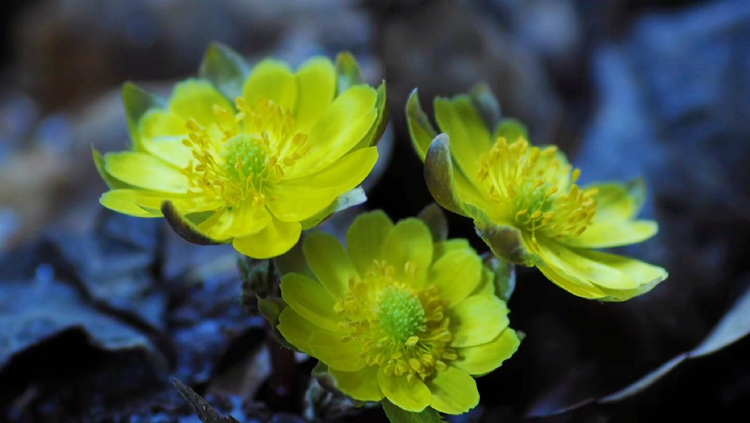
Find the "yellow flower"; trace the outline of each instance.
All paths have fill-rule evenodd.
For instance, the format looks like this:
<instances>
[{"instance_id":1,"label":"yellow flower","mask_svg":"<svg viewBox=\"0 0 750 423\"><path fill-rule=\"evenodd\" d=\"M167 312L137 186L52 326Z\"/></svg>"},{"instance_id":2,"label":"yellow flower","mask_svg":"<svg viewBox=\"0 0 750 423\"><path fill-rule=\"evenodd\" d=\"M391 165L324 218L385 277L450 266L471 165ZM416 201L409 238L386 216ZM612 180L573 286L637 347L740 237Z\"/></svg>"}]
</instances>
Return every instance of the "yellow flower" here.
<instances>
[{"instance_id":1,"label":"yellow flower","mask_svg":"<svg viewBox=\"0 0 750 423\"><path fill-rule=\"evenodd\" d=\"M634 259L592 250L638 243L654 236L659 229L655 221L635 219L645 196L645 187L640 180L629 184L601 183L580 187L576 182L581 171L572 167L564 155L553 146L541 148L529 145L525 129L518 122L508 119L501 121L492 135L484 121L494 114L499 119L495 100L480 88L469 95L460 95L451 99L437 98L434 103L435 117L443 134L438 135L421 109L415 89L407 103L406 112L414 146L425 164L425 176L428 187L436 201L447 209L473 219L477 232L497 256L517 264L538 267L546 277L562 288L580 297L610 301L622 301L647 292L668 276L664 269Z\"/></svg>"},{"instance_id":2,"label":"yellow flower","mask_svg":"<svg viewBox=\"0 0 750 423\"><path fill-rule=\"evenodd\" d=\"M340 390L355 399L363 401L379 401L385 398L404 410L417 412L429 407L448 414L460 414L478 405L479 395L472 375L482 375L492 371L515 352L520 342L516 332L508 327L507 306L494 293L494 275L464 239L434 242L426 224L418 219L405 219L395 225L383 212L378 211L359 216L348 231L346 250L333 236L317 232L304 239L303 252L311 270L308 275L289 273L282 277L281 288L283 299L288 304L279 317L278 331L293 345L327 365Z\"/></svg>"},{"instance_id":3,"label":"yellow flower","mask_svg":"<svg viewBox=\"0 0 750 423\"><path fill-rule=\"evenodd\" d=\"M238 251L253 258L268 258L284 253L298 241L302 229L313 226L340 207L338 200L348 194L348 201L365 201L361 189L352 192L370 173L378 157L375 145L385 122L385 86L375 89L359 82L358 67L350 55L342 54L335 65L328 58L318 57L306 61L294 72L284 63L269 59L263 60L249 73L240 57L223 46L216 45L211 48L201 69L201 78L179 82L166 102L131 85L125 86L124 97L134 142L133 151L93 155L101 173L112 189L101 196L101 203L109 209L139 217L166 217L178 233L190 240L201 243L231 242Z\"/></svg>"}]
</instances>

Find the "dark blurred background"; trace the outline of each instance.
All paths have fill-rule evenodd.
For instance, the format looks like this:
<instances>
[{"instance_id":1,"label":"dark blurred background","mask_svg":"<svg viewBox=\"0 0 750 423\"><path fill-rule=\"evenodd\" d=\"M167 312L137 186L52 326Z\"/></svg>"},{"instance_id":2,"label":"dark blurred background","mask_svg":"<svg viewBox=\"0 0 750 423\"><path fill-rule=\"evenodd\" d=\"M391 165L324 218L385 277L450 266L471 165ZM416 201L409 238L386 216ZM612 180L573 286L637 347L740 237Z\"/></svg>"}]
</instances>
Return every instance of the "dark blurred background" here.
<instances>
[{"instance_id":1,"label":"dark blurred background","mask_svg":"<svg viewBox=\"0 0 750 423\"><path fill-rule=\"evenodd\" d=\"M535 269L518 269L518 287L510 302L512 326L528 335L516 355L497 371L479 380L482 403L475 411L452 421L630 422L706 416L715 421L747 421L750 417L750 341L742 338L750 329L750 146L750 1L540 0L226 0L221 2L162 0L5 0L0 51L0 421L200 421L169 382L176 377L206 398L217 411L244 421L355 418L378 422L385 418L378 409L358 410L309 379L312 361L284 352L240 302L241 284L232 247L193 247L170 233L159 220L135 219L104 212L97 199L106 188L92 164L91 146L103 151L126 149L129 142L119 89L126 80L166 94L175 81L195 74L209 42L220 41L246 56L251 63L270 54L296 65L313 55L352 51L371 84L387 79L392 122L382 142L379 169L367 183L370 208L383 208L395 219L416 215L431 199L422 179L422 166L410 146L402 109L409 92L416 87L430 116L432 97L467 92L475 82L487 81L501 101L503 113L527 123L534 144L557 143L581 169L584 182L645 177L650 191L643 215L659 220L661 231L653 240L621 251L666 267L671 277L649 294L618 305L576 299L547 281ZM451 237L468 237L479 251L486 250L467 219L450 214ZM324 228L340 234L355 211L331 219Z\"/></svg>"}]
</instances>

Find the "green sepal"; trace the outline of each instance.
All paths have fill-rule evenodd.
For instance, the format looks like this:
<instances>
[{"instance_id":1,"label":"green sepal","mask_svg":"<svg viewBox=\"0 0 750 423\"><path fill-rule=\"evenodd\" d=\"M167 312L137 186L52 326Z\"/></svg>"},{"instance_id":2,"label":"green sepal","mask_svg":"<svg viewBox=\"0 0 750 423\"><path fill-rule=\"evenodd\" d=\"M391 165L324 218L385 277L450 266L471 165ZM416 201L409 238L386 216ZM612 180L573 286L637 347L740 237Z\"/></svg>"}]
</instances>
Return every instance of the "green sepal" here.
<instances>
[{"instance_id":1,"label":"green sepal","mask_svg":"<svg viewBox=\"0 0 750 423\"><path fill-rule=\"evenodd\" d=\"M342 94L355 85L359 85L365 83L365 82L358 64L356 60L350 52L342 52L337 55L335 65L337 76L337 96Z\"/></svg>"},{"instance_id":2,"label":"green sepal","mask_svg":"<svg viewBox=\"0 0 750 423\"><path fill-rule=\"evenodd\" d=\"M495 295L503 301L508 302L514 291L516 284L516 280L515 265L509 262L490 254L483 255L484 265L490 269L494 275L494 283Z\"/></svg>"},{"instance_id":3,"label":"green sepal","mask_svg":"<svg viewBox=\"0 0 750 423\"><path fill-rule=\"evenodd\" d=\"M133 150L138 151L144 151L140 141L140 137L138 129L139 123L142 117L150 110L156 108L166 108L167 105L164 99L129 82L124 84L122 95L127 121L133 144Z\"/></svg>"},{"instance_id":4,"label":"green sepal","mask_svg":"<svg viewBox=\"0 0 750 423\"><path fill-rule=\"evenodd\" d=\"M384 398L381 402L384 412L391 423L434 423L445 422L437 411L429 407L418 413L405 411Z\"/></svg>"},{"instance_id":5,"label":"green sepal","mask_svg":"<svg viewBox=\"0 0 750 423\"><path fill-rule=\"evenodd\" d=\"M175 233L187 241L195 244L204 245L215 245L222 244L222 241L212 239L199 231L194 223L193 223L178 211L174 206L172 202L167 200L161 203L161 211L167 222Z\"/></svg>"},{"instance_id":6,"label":"green sepal","mask_svg":"<svg viewBox=\"0 0 750 423\"><path fill-rule=\"evenodd\" d=\"M129 189L134 187L129 184L123 182L115 178L107 172L105 168L104 158L92 145L92 154L95 165L97 170L99 174L105 182L110 189Z\"/></svg>"},{"instance_id":7,"label":"green sepal","mask_svg":"<svg viewBox=\"0 0 750 423\"><path fill-rule=\"evenodd\" d=\"M475 220L475 229L477 233L490 248L493 253L498 257L512 263L532 267L530 266L544 265L542 259L537 255L527 250L523 242L521 233L519 229L512 226L500 225L484 220Z\"/></svg>"},{"instance_id":8,"label":"green sepal","mask_svg":"<svg viewBox=\"0 0 750 423\"><path fill-rule=\"evenodd\" d=\"M463 202L458 197L454 182L454 172L449 143L449 139L447 134L441 133L431 143L425 159L424 172L424 176L428 189L435 200L439 204L444 208L457 214L466 215Z\"/></svg>"},{"instance_id":9,"label":"green sepal","mask_svg":"<svg viewBox=\"0 0 750 423\"><path fill-rule=\"evenodd\" d=\"M422 109L418 96L418 90L415 88L408 97L405 110L410 137L414 148L422 161L424 161L431 143L437 135L437 132Z\"/></svg>"},{"instance_id":10,"label":"green sepal","mask_svg":"<svg viewBox=\"0 0 750 423\"><path fill-rule=\"evenodd\" d=\"M307 230L316 226L333 214L340 211L365 203L367 201L367 197L364 191L361 187L357 187L341 195L330 205L317 214L312 217L300 222L303 230Z\"/></svg>"},{"instance_id":11,"label":"green sepal","mask_svg":"<svg viewBox=\"0 0 750 423\"><path fill-rule=\"evenodd\" d=\"M287 305L282 298L275 297L263 298L259 296L256 296L258 308L258 312L272 325L275 327L279 322L279 317L282 311L285 309Z\"/></svg>"},{"instance_id":12,"label":"green sepal","mask_svg":"<svg viewBox=\"0 0 750 423\"><path fill-rule=\"evenodd\" d=\"M244 85L249 73L249 66L241 55L232 49L225 45L214 41L209 47L200 66L198 74L200 77L209 81L225 96L232 102L238 97L242 96Z\"/></svg>"},{"instance_id":13,"label":"green sepal","mask_svg":"<svg viewBox=\"0 0 750 423\"><path fill-rule=\"evenodd\" d=\"M423 221L428 227L432 235L433 242L445 241L448 236L448 225L447 218L438 204L434 202L427 206L418 214L417 218Z\"/></svg>"},{"instance_id":14,"label":"green sepal","mask_svg":"<svg viewBox=\"0 0 750 423\"><path fill-rule=\"evenodd\" d=\"M364 148L369 146L373 146L378 144L388 124L389 111L386 86L386 82L382 81L381 85L377 89L377 99L376 101L377 117L371 128L366 135L358 144L354 149Z\"/></svg>"},{"instance_id":15,"label":"green sepal","mask_svg":"<svg viewBox=\"0 0 750 423\"><path fill-rule=\"evenodd\" d=\"M487 128L496 128L502 116L500 105L488 84L482 82L477 84L471 89L470 94L471 102L478 111Z\"/></svg>"},{"instance_id":16,"label":"green sepal","mask_svg":"<svg viewBox=\"0 0 750 423\"><path fill-rule=\"evenodd\" d=\"M505 138L509 144L521 138L528 140L528 131L525 125L516 119L510 118L503 118L500 122L495 131L495 138Z\"/></svg>"}]
</instances>

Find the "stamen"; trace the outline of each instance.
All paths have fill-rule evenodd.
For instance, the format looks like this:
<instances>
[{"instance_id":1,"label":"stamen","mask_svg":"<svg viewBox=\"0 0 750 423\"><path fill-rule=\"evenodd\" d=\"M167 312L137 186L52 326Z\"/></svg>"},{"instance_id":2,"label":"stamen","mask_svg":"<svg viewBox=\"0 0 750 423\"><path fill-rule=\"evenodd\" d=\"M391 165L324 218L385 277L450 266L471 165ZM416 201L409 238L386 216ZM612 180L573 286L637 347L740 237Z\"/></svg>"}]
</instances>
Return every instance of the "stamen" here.
<instances>
[{"instance_id":1,"label":"stamen","mask_svg":"<svg viewBox=\"0 0 750 423\"><path fill-rule=\"evenodd\" d=\"M536 242L536 231L555 238L579 236L590 223L596 211L596 189L582 190L576 183L580 176L580 169L574 169L558 151L556 146L549 146L542 149L528 145L528 141L522 138L510 143L504 138L498 138L487 154L480 158L480 167L477 174L477 178L486 196L497 208L494 214L507 217L517 222L520 228L530 232L532 242Z\"/></svg>"}]
</instances>

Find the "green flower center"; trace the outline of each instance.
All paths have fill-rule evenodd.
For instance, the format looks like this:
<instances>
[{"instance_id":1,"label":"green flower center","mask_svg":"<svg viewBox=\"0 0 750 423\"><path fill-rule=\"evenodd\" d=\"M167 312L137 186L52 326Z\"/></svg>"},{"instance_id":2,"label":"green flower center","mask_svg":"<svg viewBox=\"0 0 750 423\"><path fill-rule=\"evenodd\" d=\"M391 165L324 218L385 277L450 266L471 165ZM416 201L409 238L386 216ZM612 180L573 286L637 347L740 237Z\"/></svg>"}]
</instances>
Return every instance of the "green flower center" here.
<instances>
[{"instance_id":1,"label":"green flower center","mask_svg":"<svg viewBox=\"0 0 750 423\"><path fill-rule=\"evenodd\" d=\"M425 311L418 296L408 288L389 286L380 293L378 304L378 316L382 330L398 343L406 343L409 338L415 335L417 331L425 322Z\"/></svg>"},{"instance_id":2,"label":"green flower center","mask_svg":"<svg viewBox=\"0 0 750 423\"><path fill-rule=\"evenodd\" d=\"M226 142L222 153L222 157L228 174L242 181L253 175L260 175L265 168L269 157L267 146L261 140L254 136L245 134L239 134Z\"/></svg>"}]
</instances>

